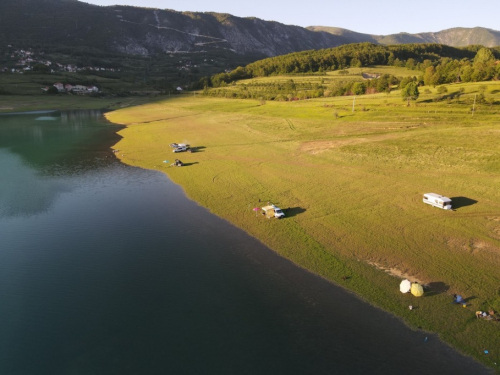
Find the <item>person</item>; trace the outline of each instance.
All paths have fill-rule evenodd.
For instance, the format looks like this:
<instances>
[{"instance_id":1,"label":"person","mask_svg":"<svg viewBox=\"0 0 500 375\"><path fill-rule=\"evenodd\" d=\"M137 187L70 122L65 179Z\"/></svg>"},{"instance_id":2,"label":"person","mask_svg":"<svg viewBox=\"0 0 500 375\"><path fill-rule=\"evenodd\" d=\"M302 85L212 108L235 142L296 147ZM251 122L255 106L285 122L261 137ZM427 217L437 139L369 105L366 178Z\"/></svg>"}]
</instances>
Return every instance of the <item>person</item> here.
<instances>
[{"instance_id":1,"label":"person","mask_svg":"<svg viewBox=\"0 0 500 375\"><path fill-rule=\"evenodd\" d=\"M475 316L476 314L476 318L481 318L482 316L482 311L476 311Z\"/></svg>"},{"instance_id":2,"label":"person","mask_svg":"<svg viewBox=\"0 0 500 375\"><path fill-rule=\"evenodd\" d=\"M411 305L409 305L409 310L412 310L413 308L413 306Z\"/></svg>"}]
</instances>

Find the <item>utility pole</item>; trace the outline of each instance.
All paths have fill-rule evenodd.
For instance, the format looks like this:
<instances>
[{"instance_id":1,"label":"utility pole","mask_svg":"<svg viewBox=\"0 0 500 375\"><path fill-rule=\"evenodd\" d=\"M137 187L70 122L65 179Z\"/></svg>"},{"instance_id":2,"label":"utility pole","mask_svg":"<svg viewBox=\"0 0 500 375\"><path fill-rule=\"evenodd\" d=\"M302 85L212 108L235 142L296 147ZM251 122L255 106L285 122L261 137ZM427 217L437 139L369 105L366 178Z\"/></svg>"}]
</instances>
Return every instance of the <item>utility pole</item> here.
<instances>
[{"instance_id":1,"label":"utility pole","mask_svg":"<svg viewBox=\"0 0 500 375\"><path fill-rule=\"evenodd\" d=\"M475 106L477 94L475 94L473 106L472 113L472 117L473 115L475 110Z\"/></svg>"},{"instance_id":2,"label":"utility pole","mask_svg":"<svg viewBox=\"0 0 500 375\"><path fill-rule=\"evenodd\" d=\"M356 97L355 95L353 99L352 111L354 114L355 102Z\"/></svg>"}]
</instances>

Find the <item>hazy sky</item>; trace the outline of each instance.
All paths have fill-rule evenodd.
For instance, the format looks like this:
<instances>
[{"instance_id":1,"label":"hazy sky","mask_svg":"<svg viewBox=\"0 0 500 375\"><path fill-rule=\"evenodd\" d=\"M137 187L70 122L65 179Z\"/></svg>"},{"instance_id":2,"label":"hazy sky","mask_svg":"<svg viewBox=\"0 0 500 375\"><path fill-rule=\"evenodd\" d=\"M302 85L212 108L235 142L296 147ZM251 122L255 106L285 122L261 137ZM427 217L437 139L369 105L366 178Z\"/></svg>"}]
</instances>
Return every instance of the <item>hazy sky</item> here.
<instances>
[{"instance_id":1,"label":"hazy sky","mask_svg":"<svg viewBox=\"0 0 500 375\"><path fill-rule=\"evenodd\" d=\"M432 32L454 27L473 27L477 26L500 30L500 19L497 14L500 7L500 0L478 0L474 1L456 0L421 0L417 1L387 0L347 0L343 1L333 0L254 0L250 1L206 0L79 0L88 3L102 5L127 5L184 11L228 13L240 17L257 17L265 20L300 26L329 26L340 27L363 33L384 35L401 32L417 33L422 32Z\"/></svg>"}]
</instances>

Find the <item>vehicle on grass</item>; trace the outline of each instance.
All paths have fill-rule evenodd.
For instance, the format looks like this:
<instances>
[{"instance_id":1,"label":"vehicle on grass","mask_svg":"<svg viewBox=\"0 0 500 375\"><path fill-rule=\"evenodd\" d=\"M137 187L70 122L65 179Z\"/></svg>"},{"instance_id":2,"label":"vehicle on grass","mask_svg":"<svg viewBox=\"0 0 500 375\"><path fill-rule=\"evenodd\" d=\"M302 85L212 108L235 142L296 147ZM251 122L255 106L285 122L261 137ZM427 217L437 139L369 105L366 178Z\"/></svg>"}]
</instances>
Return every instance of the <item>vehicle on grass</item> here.
<instances>
[{"instance_id":1,"label":"vehicle on grass","mask_svg":"<svg viewBox=\"0 0 500 375\"><path fill-rule=\"evenodd\" d=\"M435 193L427 193L423 195L423 202L432 206L447 210L451 210L452 208L452 200L449 198L440 195Z\"/></svg>"},{"instance_id":2,"label":"vehicle on grass","mask_svg":"<svg viewBox=\"0 0 500 375\"><path fill-rule=\"evenodd\" d=\"M179 145L179 146L173 149L174 154L175 153L188 151L189 149L190 148L185 145Z\"/></svg>"},{"instance_id":3,"label":"vehicle on grass","mask_svg":"<svg viewBox=\"0 0 500 375\"><path fill-rule=\"evenodd\" d=\"M262 214L266 216L268 218L274 217L278 219L283 218L285 215L283 211L278 207L272 204L267 206L262 207Z\"/></svg>"},{"instance_id":4,"label":"vehicle on grass","mask_svg":"<svg viewBox=\"0 0 500 375\"><path fill-rule=\"evenodd\" d=\"M190 148L189 147L190 145L189 144L181 143L171 143L169 146L173 148L184 147Z\"/></svg>"}]
</instances>

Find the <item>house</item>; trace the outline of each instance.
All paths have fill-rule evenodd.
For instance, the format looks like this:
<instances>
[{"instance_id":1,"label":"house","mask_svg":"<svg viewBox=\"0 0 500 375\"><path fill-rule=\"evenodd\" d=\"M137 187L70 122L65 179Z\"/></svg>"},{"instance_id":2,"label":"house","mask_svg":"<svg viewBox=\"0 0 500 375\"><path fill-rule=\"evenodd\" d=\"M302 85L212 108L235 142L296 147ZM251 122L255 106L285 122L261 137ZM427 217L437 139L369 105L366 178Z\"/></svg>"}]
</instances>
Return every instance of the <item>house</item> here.
<instances>
[{"instance_id":1,"label":"house","mask_svg":"<svg viewBox=\"0 0 500 375\"><path fill-rule=\"evenodd\" d=\"M180 86L175 89L178 91L183 91L183 90Z\"/></svg>"},{"instance_id":2,"label":"house","mask_svg":"<svg viewBox=\"0 0 500 375\"><path fill-rule=\"evenodd\" d=\"M75 85L74 87L73 85L72 91L76 92L77 93L83 93L87 91L87 87L85 86L79 85Z\"/></svg>"},{"instance_id":3,"label":"house","mask_svg":"<svg viewBox=\"0 0 500 375\"><path fill-rule=\"evenodd\" d=\"M91 86L87 88L87 91L90 92L99 92L99 89L95 86Z\"/></svg>"},{"instance_id":4,"label":"house","mask_svg":"<svg viewBox=\"0 0 500 375\"><path fill-rule=\"evenodd\" d=\"M67 85L64 85L65 90L67 91L71 91L73 89L73 85L69 84L65 84Z\"/></svg>"},{"instance_id":5,"label":"house","mask_svg":"<svg viewBox=\"0 0 500 375\"><path fill-rule=\"evenodd\" d=\"M64 92L65 90L64 85L61 83L55 83L53 86L57 88L59 92Z\"/></svg>"}]
</instances>

